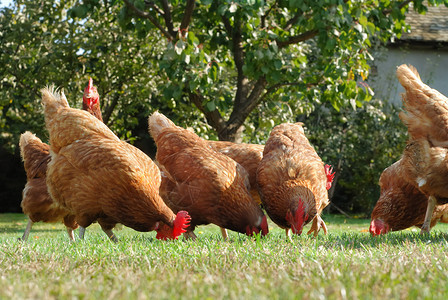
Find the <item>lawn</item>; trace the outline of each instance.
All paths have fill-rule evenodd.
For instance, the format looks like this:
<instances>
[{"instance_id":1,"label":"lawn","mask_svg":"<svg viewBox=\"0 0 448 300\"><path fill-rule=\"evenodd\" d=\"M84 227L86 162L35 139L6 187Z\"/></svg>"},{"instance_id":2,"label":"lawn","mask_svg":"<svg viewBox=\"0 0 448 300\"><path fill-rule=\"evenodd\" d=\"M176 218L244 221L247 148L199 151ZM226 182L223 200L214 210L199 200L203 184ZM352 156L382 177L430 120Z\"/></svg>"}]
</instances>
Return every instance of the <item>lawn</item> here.
<instances>
[{"instance_id":1,"label":"lawn","mask_svg":"<svg viewBox=\"0 0 448 300\"><path fill-rule=\"evenodd\" d=\"M428 236L420 236L417 230L413 229L372 238L367 231L369 220L362 219L348 219L338 216L323 216L329 228L329 234L312 238L305 235L294 237L292 243L286 240L284 232L270 223L270 234L265 238L252 238L232 232L229 241L223 241L216 226L199 227L196 231L198 238L195 242L182 240L163 242L155 239L155 233L142 233L126 228L116 231L120 241L116 244L109 241L96 224L87 229L85 240L69 243L63 224L35 224L27 243L18 241L26 225L26 216L19 214L0 214L0 299L218 299L445 299L448 294L448 241L448 225L438 224Z\"/></svg>"}]
</instances>

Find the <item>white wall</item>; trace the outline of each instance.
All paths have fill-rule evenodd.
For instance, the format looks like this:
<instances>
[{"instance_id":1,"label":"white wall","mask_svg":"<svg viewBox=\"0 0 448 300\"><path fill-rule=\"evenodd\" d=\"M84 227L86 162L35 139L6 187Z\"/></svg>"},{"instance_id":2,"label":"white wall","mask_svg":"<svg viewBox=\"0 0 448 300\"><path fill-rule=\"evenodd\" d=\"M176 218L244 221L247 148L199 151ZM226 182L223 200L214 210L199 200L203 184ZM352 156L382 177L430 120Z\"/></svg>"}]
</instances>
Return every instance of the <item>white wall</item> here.
<instances>
[{"instance_id":1,"label":"white wall","mask_svg":"<svg viewBox=\"0 0 448 300\"><path fill-rule=\"evenodd\" d=\"M395 73L396 68L402 64L410 64L417 68L422 81L443 94L448 97L448 51L433 49L406 49L392 48L377 55L374 64L377 69L377 73L368 80L375 93L375 97L386 100L388 99L401 106L401 99L400 94L405 91L401 86L396 78Z\"/></svg>"}]
</instances>

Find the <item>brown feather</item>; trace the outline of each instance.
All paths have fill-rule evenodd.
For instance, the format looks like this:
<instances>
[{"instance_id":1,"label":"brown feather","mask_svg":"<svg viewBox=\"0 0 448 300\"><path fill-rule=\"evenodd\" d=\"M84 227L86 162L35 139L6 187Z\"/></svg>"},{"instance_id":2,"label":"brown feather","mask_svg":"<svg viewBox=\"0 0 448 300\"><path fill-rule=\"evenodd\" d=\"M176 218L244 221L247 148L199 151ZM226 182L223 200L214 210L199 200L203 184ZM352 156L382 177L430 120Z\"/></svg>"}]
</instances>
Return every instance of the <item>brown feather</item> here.
<instances>
[{"instance_id":1,"label":"brown feather","mask_svg":"<svg viewBox=\"0 0 448 300\"><path fill-rule=\"evenodd\" d=\"M189 231L193 231L195 226L212 223L221 227L244 233L247 226L259 228L264 215L261 209L254 201L249 192L250 186L247 172L242 166L230 158L213 150L209 144L192 132L175 125L164 116L156 112L149 118L149 128L157 146L156 160L162 167L162 176L161 194L168 205L173 211L186 210L192 216Z\"/></svg>"},{"instance_id":2,"label":"brown feather","mask_svg":"<svg viewBox=\"0 0 448 300\"><path fill-rule=\"evenodd\" d=\"M58 99L59 95L55 95L53 90L45 89L43 93L43 100L46 106L45 111L45 119L47 128L50 134L52 161L48 164L47 177L48 192L57 203L74 214L78 223L84 228L96 221L110 229L118 222L139 231L148 231L156 229L160 221L172 227L175 216L159 196L158 191L160 183L160 173L157 167L148 156L133 146L122 141L103 123L87 112L70 108L65 105L60 105Z\"/></svg>"},{"instance_id":3,"label":"brown feather","mask_svg":"<svg viewBox=\"0 0 448 300\"><path fill-rule=\"evenodd\" d=\"M403 173L402 159L385 169L381 175L379 182L381 191L380 196L372 212L371 217L372 220L380 219L388 225L391 231L396 231L405 229L414 226L421 227L424 221L428 200L428 196L424 194L412 184L405 180ZM436 207L431 219L431 228L439 221L443 221L444 214L448 214L448 205L440 205Z\"/></svg>"},{"instance_id":4,"label":"brown feather","mask_svg":"<svg viewBox=\"0 0 448 300\"><path fill-rule=\"evenodd\" d=\"M285 219L288 211L295 212L299 205L299 199L304 202L305 211L310 217L307 222L311 221L315 216L320 214L323 209L327 206L329 202L326 187L327 179L323 162L310 144L304 133L301 122L294 124L282 124L277 126L271 131L270 136L266 143L262 160L259 165L257 172L257 181L263 205L271 219L278 225L283 228L290 228L291 224Z\"/></svg>"},{"instance_id":5,"label":"brown feather","mask_svg":"<svg viewBox=\"0 0 448 300\"><path fill-rule=\"evenodd\" d=\"M256 172L259 164L263 156L264 146L256 144L235 143L224 141L208 141L208 143L214 150L219 152L231 158L243 166L248 173L251 188L251 192L252 196L259 206L261 204L261 200L259 196L258 191L256 180Z\"/></svg>"}]
</instances>

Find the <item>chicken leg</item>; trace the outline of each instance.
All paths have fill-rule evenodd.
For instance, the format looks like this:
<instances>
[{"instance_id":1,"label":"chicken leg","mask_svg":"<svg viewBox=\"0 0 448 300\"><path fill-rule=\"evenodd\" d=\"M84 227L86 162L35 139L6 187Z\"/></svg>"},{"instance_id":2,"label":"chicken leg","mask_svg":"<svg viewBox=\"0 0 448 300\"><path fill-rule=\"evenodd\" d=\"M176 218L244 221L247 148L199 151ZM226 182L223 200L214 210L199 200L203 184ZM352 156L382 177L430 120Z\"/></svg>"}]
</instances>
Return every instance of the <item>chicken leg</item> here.
<instances>
[{"instance_id":1,"label":"chicken leg","mask_svg":"<svg viewBox=\"0 0 448 300\"><path fill-rule=\"evenodd\" d=\"M431 227L430 227L432 215L436 204L437 202L436 198L434 196L430 196L428 200L428 204L427 208L424 222L421 228L421 234L429 233Z\"/></svg>"},{"instance_id":2,"label":"chicken leg","mask_svg":"<svg viewBox=\"0 0 448 300\"><path fill-rule=\"evenodd\" d=\"M227 240L228 238L228 234L226 228L220 227L222 235L224 240Z\"/></svg>"},{"instance_id":3,"label":"chicken leg","mask_svg":"<svg viewBox=\"0 0 448 300\"><path fill-rule=\"evenodd\" d=\"M28 221L27 226L23 235L19 240L26 241L27 241L30 231L34 223L34 222L30 220L32 219L28 219Z\"/></svg>"}]
</instances>

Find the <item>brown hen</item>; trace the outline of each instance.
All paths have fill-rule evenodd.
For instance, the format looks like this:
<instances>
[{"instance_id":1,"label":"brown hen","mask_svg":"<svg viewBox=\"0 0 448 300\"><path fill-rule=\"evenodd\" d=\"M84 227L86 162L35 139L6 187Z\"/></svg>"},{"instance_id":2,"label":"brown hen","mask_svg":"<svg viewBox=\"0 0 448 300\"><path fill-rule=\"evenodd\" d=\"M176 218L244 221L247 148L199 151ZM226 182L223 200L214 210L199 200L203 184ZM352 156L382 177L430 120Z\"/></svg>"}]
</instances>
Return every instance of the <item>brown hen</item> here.
<instances>
[{"instance_id":1,"label":"brown hen","mask_svg":"<svg viewBox=\"0 0 448 300\"><path fill-rule=\"evenodd\" d=\"M48 163L51 159L50 154L50 146L44 143L37 137L30 132L26 132L21 135L19 144L21 151L21 155L27 176L27 182L23 191L21 206L23 211L28 217L28 223L21 240L27 241L33 223L41 221L49 223L63 222L65 224L70 240L74 241L73 230L78 227L74 217L65 209L54 204L47 190L46 179L46 172ZM96 88L93 84L92 77L89 82L84 91L83 100L83 109L88 111L102 121L101 112L99 102L99 95Z\"/></svg>"},{"instance_id":2,"label":"brown hen","mask_svg":"<svg viewBox=\"0 0 448 300\"><path fill-rule=\"evenodd\" d=\"M371 224L369 230L372 235L386 234L390 231L399 231L414 226L421 227L424 222L426 209L428 204L428 197L412 184L405 180L402 173L403 171L402 161L400 160L384 170L380 177L379 183L381 191L380 196L371 214ZM431 217L430 229L439 221L444 223L448 222L448 205L437 205Z\"/></svg>"},{"instance_id":3,"label":"brown hen","mask_svg":"<svg viewBox=\"0 0 448 300\"><path fill-rule=\"evenodd\" d=\"M104 124L86 111L70 108L64 94L55 92L53 88L47 88L42 90L46 126L50 136L51 154L51 161L48 165L47 174L47 184L50 195L57 204L65 208L76 216L76 220L80 227L80 238L84 237L85 228L95 221L99 223L104 232L113 240L117 240L112 231L115 225L119 223L139 231L147 231L156 230L158 239L174 239L183 232L189 221L188 213L182 211L175 215L170 208L165 205L158 192L160 184L160 171L151 159L137 148L121 140Z\"/></svg>"},{"instance_id":4,"label":"brown hen","mask_svg":"<svg viewBox=\"0 0 448 300\"><path fill-rule=\"evenodd\" d=\"M242 166L230 158L213 150L205 141L192 132L177 126L162 114L155 112L149 119L149 130L157 145L156 160L161 165L162 175L162 183L160 192L165 201L173 211L186 210L191 216L190 226L187 230L186 236L195 238L194 231L196 226L210 223L242 233L250 235L261 232L262 236L268 233L267 220L261 209L251 197L248 174Z\"/></svg>"},{"instance_id":5,"label":"brown hen","mask_svg":"<svg viewBox=\"0 0 448 300\"><path fill-rule=\"evenodd\" d=\"M321 211L329 204L327 189L331 188L331 182L334 176L328 166L325 166L306 137L301 123L294 124L282 124L273 128L266 143L262 159L257 170L257 181L263 206L271 219L280 227L286 229L286 234L289 238L289 228L295 234L301 234L305 224L313 220L312 227L308 233L312 233L316 236L322 226L324 233L328 232L326 226L320 215Z\"/></svg>"},{"instance_id":6,"label":"brown hen","mask_svg":"<svg viewBox=\"0 0 448 300\"><path fill-rule=\"evenodd\" d=\"M448 147L448 99L437 91L431 88L422 82L415 68L405 65L400 65L397 70L397 75L398 79L406 91L402 96L404 111L399 115L404 124L408 127L409 139L402 157L403 175L408 182L412 184L429 198L424 222L421 228L421 233L428 233L431 227L431 221L434 209L437 204L444 204L448 202L448 186L445 181L448 175L448 159L447 155Z\"/></svg>"}]
</instances>

